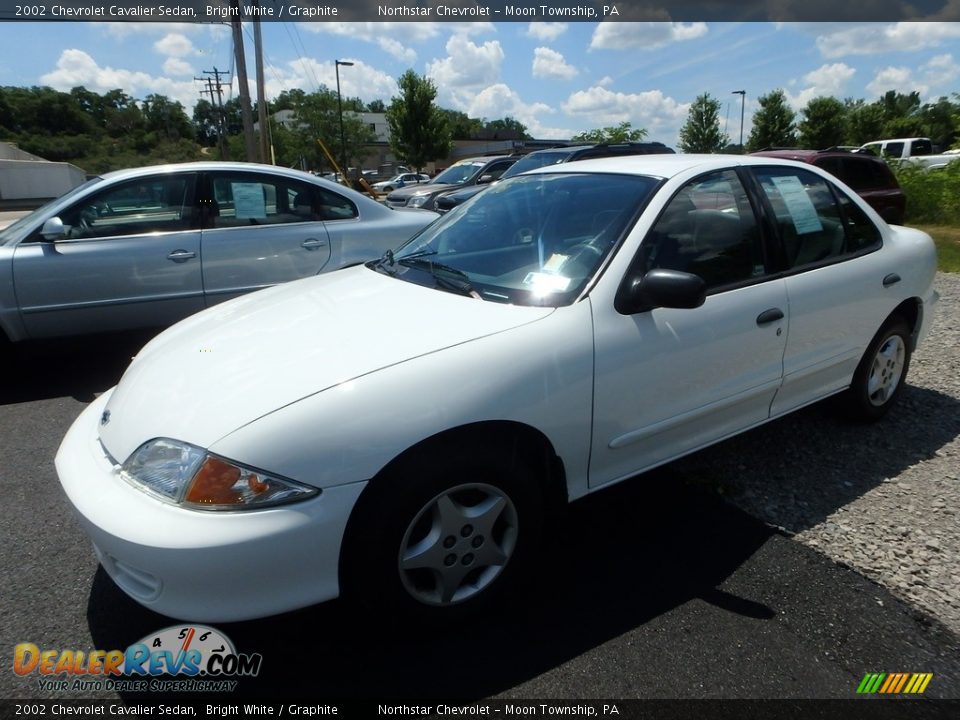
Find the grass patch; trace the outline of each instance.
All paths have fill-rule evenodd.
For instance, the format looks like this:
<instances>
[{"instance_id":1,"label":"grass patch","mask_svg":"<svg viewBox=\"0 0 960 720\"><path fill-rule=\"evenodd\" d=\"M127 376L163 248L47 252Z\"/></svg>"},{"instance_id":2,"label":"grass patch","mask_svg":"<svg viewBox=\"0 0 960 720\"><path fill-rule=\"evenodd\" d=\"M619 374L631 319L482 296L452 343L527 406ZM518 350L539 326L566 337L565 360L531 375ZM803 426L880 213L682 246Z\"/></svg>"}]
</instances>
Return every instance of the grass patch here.
<instances>
[{"instance_id":1,"label":"grass patch","mask_svg":"<svg viewBox=\"0 0 960 720\"><path fill-rule=\"evenodd\" d=\"M960 227L947 225L918 225L912 226L929 234L934 240L937 247L938 257L938 270L945 272L960 273Z\"/></svg>"}]
</instances>

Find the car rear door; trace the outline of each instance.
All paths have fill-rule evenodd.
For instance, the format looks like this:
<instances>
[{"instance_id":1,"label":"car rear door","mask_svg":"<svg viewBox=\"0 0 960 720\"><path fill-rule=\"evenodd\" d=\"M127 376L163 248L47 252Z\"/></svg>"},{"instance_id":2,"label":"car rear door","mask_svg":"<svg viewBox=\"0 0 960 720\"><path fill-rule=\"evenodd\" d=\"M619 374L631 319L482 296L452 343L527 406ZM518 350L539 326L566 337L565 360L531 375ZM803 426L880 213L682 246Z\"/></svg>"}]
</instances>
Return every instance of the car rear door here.
<instances>
[{"instance_id":1,"label":"car rear door","mask_svg":"<svg viewBox=\"0 0 960 720\"><path fill-rule=\"evenodd\" d=\"M786 288L790 306L790 322L784 358L784 382L771 407L773 416L782 414L847 387L868 343L892 308L890 291L884 280L897 269L889 267L881 252L881 233L854 201L822 177L805 169L771 166L752 169L781 241Z\"/></svg>"},{"instance_id":2,"label":"car rear door","mask_svg":"<svg viewBox=\"0 0 960 720\"><path fill-rule=\"evenodd\" d=\"M14 253L13 270L17 300L29 337L40 338L168 325L204 307L200 261L200 233L194 201L195 173L164 173L116 183L83 197L59 214L65 229L64 237L48 242L36 232L19 244Z\"/></svg>"},{"instance_id":3,"label":"car rear door","mask_svg":"<svg viewBox=\"0 0 960 720\"><path fill-rule=\"evenodd\" d=\"M703 305L693 309L656 308L627 316L612 308L594 307L596 362L594 420L590 473L591 487L622 479L766 420L772 400L781 382L788 309L785 282L769 274L763 234L746 191L734 170L726 170L695 178L674 195L642 242L630 277L659 267L697 274L707 283L708 295Z\"/></svg>"},{"instance_id":4,"label":"car rear door","mask_svg":"<svg viewBox=\"0 0 960 720\"><path fill-rule=\"evenodd\" d=\"M204 184L204 224L202 236L203 285L208 306L251 291L316 274L325 268L331 256L330 242L323 220L325 211L320 187L307 181L282 175L238 170L224 170L207 173Z\"/></svg>"}]
</instances>

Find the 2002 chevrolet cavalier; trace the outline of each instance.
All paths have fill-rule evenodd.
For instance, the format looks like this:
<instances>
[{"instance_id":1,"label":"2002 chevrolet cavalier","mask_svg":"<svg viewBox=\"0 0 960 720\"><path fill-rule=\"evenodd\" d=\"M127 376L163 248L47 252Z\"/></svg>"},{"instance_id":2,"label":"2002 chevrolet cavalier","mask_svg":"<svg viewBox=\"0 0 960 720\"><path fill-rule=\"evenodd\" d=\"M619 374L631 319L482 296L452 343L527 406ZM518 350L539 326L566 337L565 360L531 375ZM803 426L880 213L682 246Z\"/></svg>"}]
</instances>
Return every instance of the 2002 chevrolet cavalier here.
<instances>
[{"instance_id":1,"label":"2002 chevrolet cavalier","mask_svg":"<svg viewBox=\"0 0 960 720\"><path fill-rule=\"evenodd\" d=\"M398 251L369 264L263 291L202 312L161 334L138 354L117 387L93 402L69 430L57 457L58 474L108 573L131 597L160 613L193 620L227 621L278 613L343 595L419 615L457 615L502 595L536 557L538 536L547 510L838 392L861 417L874 420L889 410L903 386L912 350L930 325L936 251L925 233L886 225L853 191L812 166L760 158L666 155L602 159L551 167L505 181L429 226Z\"/></svg>"}]
</instances>

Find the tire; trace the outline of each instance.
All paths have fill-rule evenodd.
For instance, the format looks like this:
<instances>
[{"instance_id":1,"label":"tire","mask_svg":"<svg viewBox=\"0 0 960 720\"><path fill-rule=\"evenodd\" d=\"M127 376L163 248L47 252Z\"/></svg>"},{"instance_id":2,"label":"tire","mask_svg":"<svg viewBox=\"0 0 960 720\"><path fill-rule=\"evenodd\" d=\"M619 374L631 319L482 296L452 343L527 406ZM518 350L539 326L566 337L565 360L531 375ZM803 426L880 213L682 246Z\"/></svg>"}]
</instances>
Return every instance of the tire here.
<instances>
[{"instance_id":1,"label":"tire","mask_svg":"<svg viewBox=\"0 0 960 720\"><path fill-rule=\"evenodd\" d=\"M860 362L854 375L850 389L846 392L846 409L853 419L869 422L879 420L890 410L902 391L908 371L911 356L910 343L911 331L906 321L901 316L893 316L878 331Z\"/></svg>"},{"instance_id":2,"label":"tire","mask_svg":"<svg viewBox=\"0 0 960 720\"><path fill-rule=\"evenodd\" d=\"M489 448L458 448L459 461L450 454L421 453L376 479L360 501L347 527L340 573L342 595L349 602L380 614L380 618L419 622L442 622L463 619L513 594L536 550L542 527L542 504L535 476L524 463L492 457Z\"/></svg>"}]
</instances>

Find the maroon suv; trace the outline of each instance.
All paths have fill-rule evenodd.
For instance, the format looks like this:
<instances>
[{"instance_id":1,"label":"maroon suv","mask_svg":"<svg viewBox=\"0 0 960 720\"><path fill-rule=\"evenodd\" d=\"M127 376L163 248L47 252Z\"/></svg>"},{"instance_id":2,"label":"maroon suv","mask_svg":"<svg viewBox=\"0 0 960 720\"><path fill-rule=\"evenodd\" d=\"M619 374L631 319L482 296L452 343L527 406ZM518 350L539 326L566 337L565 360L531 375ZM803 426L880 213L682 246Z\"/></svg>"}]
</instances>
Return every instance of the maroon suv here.
<instances>
[{"instance_id":1,"label":"maroon suv","mask_svg":"<svg viewBox=\"0 0 960 720\"><path fill-rule=\"evenodd\" d=\"M832 174L848 185L869 203L887 223L900 225L904 222L906 198L895 177L885 161L871 154L834 149L822 150L778 149L757 151L753 155L793 160L812 164Z\"/></svg>"}]
</instances>

